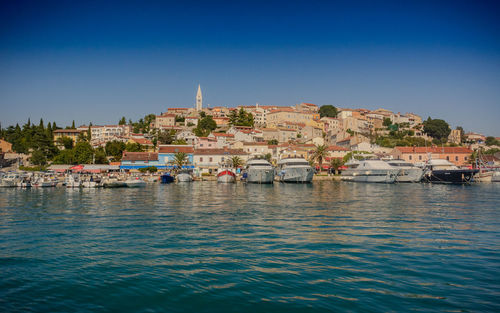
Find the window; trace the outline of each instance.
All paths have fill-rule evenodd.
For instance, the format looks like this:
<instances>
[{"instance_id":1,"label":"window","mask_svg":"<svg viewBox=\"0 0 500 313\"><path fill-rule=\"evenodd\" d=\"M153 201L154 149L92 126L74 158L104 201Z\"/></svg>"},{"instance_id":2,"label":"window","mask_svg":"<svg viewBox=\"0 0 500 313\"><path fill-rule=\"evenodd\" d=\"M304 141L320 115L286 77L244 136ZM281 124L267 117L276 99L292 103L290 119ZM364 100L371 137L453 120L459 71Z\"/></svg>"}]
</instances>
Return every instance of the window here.
<instances>
[{"instance_id":1,"label":"window","mask_svg":"<svg viewBox=\"0 0 500 313\"><path fill-rule=\"evenodd\" d=\"M450 159L450 157L448 156L446 156L446 160L449 161Z\"/></svg>"},{"instance_id":2,"label":"window","mask_svg":"<svg viewBox=\"0 0 500 313\"><path fill-rule=\"evenodd\" d=\"M203 147L203 144L200 144L200 147Z\"/></svg>"},{"instance_id":3,"label":"window","mask_svg":"<svg viewBox=\"0 0 500 313\"><path fill-rule=\"evenodd\" d=\"M209 157L209 162L213 162L213 158L211 157Z\"/></svg>"},{"instance_id":4,"label":"window","mask_svg":"<svg viewBox=\"0 0 500 313\"><path fill-rule=\"evenodd\" d=\"M412 160L412 155L409 155L409 160Z\"/></svg>"},{"instance_id":5,"label":"window","mask_svg":"<svg viewBox=\"0 0 500 313\"><path fill-rule=\"evenodd\" d=\"M203 162L203 157L198 158L200 159L200 162Z\"/></svg>"},{"instance_id":6,"label":"window","mask_svg":"<svg viewBox=\"0 0 500 313\"><path fill-rule=\"evenodd\" d=\"M455 156L455 161L458 161L459 159L459 157L457 156Z\"/></svg>"},{"instance_id":7,"label":"window","mask_svg":"<svg viewBox=\"0 0 500 313\"><path fill-rule=\"evenodd\" d=\"M464 161L466 161L468 159L467 156L464 156Z\"/></svg>"},{"instance_id":8,"label":"window","mask_svg":"<svg viewBox=\"0 0 500 313\"><path fill-rule=\"evenodd\" d=\"M422 160L422 156L420 154L419 156L419 160Z\"/></svg>"}]
</instances>

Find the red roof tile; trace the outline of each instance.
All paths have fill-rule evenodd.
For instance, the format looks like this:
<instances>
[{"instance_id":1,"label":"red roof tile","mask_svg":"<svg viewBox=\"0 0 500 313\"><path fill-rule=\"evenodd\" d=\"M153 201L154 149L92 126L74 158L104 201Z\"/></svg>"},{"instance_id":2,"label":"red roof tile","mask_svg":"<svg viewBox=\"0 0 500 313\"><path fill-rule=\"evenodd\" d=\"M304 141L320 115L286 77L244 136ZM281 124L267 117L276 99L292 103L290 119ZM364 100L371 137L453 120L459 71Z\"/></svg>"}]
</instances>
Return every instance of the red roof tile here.
<instances>
[{"instance_id":1,"label":"red roof tile","mask_svg":"<svg viewBox=\"0 0 500 313\"><path fill-rule=\"evenodd\" d=\"M129 152L123 151L122 161L157 161L158 159L158 153L138 152Z\"/></svg>"},{"instance_id":2,"label":"red roof tile","mask_svg":"<svg viewBox=\"0 0 500 313\"><path fill-rule=\"evenodd\" d=\"M193 153L194 149L192 146L184 145L165 145L159 147L159 153L177 153L181 152L186 153Z\"/></svg>"},{"instance_id":3,"label":"red roof tile","mask_svg":"<svg viewBox=\"0 0 500 313\"><path fill-rule=\"evenodd\" d=\"M194 155L247 155L247 153L240 149L197 149L194 151Z\"/></svg>"}]
</instances>

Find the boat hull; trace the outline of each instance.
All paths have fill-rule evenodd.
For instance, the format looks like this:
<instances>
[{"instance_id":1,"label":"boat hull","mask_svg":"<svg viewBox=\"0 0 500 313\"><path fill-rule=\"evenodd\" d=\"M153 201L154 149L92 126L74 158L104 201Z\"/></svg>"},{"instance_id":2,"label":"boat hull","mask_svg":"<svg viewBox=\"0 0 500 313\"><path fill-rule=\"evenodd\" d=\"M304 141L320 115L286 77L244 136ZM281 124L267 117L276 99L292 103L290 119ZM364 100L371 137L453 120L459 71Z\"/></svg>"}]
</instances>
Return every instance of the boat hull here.
<instances>
[{"instance_id":1,"label":"boat hull","mask_svg":"<svg viewBox=\"0 0 500 313\"><path fill-rule=\"evenodd\" d=\"M280 172L280 174L278 178L280 182L289 183L311 183L314 175L314 171L310 168L290 168L290 167Z\"/></svg>"},{"instance_id":2,"label":"boat hull","mask_svg":"<svg viewBox=\"0 0 500 313\"><path fill-rule=\"evenodd\" d=\"M162 175L160 176L161 182L162 184L166 184L174 182L175 178L173 176L169 175L164 174L166 175Z\"/></svg>"},{"instance_id":3,"label":"boat hull","mask_svg":"<svg viewBox=\"0 0 500 313\"><path fill-rule=\"evenodd\" d=\"M236 174L229 170L224 170L217 174L217 182L220 183L234 183Z\"/></svg>"},{"instance_id":4,"label":"boat hull","mask_svg":"<svg viewBox=\"0 0 500 313\"><path fill-rule=\"evenodd\" d=\"M424 173L423 169L417 168L412 168L410 169L401 169L400 173L397 175L396 182L399 182L404 183L402 182L412 183L421 182L421 181L423 177Z\"/></svg>"},{"instance_id":5,"label":"boat hull","mask_svg":"<svg viewBox=\"0 0 500 313\"><path fill-rule=\"evenodd\" d=\"M345 170L342 174L341 179L345 181L361 182L370 183L393 183L396 181L398 174L400 170L398 169L388 170L385 169L381 170L372 170L350 171Z\"/></svg>"},{"instance_id":6,"label":"boat hull","mask_svg":"<svg viewBox=\"0 0 500 313\"><path fill-rule=\"evenodd\" d=\"M265 184L272 184L274 181L274 169L255 169L250 168L247 172L247 176L246 180L248 183Z\"/></svg>"},{"instance_id":7,"label":"boat hull","mask_svg":"<svg viewBox=\"0 0 500 313\"><path fill-rule=\"evenodd\" d=\"M494 173L493 171L482 171L484 172L479 172L476 174L475 174L473 178L475 182L492 182L493 177Z\"/></svg>"},{"instance_id":8,"label":"boat hull","mask_svg":"<svg viewBox=\"0 0 500 313\"><path fill-rule=\"evenodd\" d=\"M181 173L177 175L177 181L180 182L189 182L193 181L193 179L191 175L186 173Z\"/></svg>"},{"instance_id":9,"label":"boat hull","mask_svg":"<svg viewBox=\"0 0 500 313\"><path fill-rule=\"evenodd\" d=\"M126 186L130 188L141 188L146 186L146 182L145 182L141 180L133 180L131 181L125 181Z\"/></svg>"},{"instance_id":10,"label":"boat hull","mask_svg":"<svg viewBox=\"0 0 500 313\"><path fill-rule=\"evenodd\" d=\"M125 182L119 181L117 182L107 182L103 183L103 187L106 188L118 188L127 187L127 184Z\"/></svg>"},{"instance_id":11,"label":"boat hull","mask_svg":"<svg viewBox=\"0 0 500 313\"><path fill-rule=\"evenodd\" d=\"M424 176L424 181L432 183L449 184L467 184L473 182L473 177L479 170L463 170L459 169L457 170L431 170L427 172Z\"/></svg>"}]
</instances>

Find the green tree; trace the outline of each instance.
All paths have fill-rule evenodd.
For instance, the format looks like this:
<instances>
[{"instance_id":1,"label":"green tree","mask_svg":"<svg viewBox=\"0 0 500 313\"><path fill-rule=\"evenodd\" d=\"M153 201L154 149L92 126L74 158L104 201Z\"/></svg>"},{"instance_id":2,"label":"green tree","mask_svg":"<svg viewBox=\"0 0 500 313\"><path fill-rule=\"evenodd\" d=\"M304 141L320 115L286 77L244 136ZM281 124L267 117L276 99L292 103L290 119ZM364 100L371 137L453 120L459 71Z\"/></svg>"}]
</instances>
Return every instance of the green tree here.
<instances>
[{"instance_id":1,"label":"green tree","mask_svg":"<svg viewBox=\"0 0 500 313\"><path fill-rule=\"evenodd\" d=\"M33 165L38 165L42 166L47 164L47 160L46 155L43 151L40 150L36 150L32 152L30 159L31 163L35 164Z\"/></svg>"},{"instance_id":2,"label":"green tree","mask_svg":"<svg viewBox=\"0 0 500 313\"><path fill-rule=\"evenodd\" d=\"M94 150L94 163L97 164L109 164L109 162L106 156L106 154L104 148L100 147Z\"/></svg>"},{"instance_id":3,"label":"green tree","mask_svg":"<svg viewBox=\"0 0 500 313\"><path fill-rule=\"evenodd\" d=\"M93 156L93 152L94 152L89 142L83 141L79 141L75 146L73 150L74 150L74 154L75 160L78 164L89 164L92 162Z\"/></svg>"},{"instance_id":4,"label":"green tree","mask_svg":"<svg viewBox=\"0 0 500 313\"><path fill-rule=\"evenodd\" d=\"M264 155L264 158L269 162L271 162L272 158L272 154L270 153L268 153Z\"/></svg>"},{"instance_id":5,"label":"green tree","mask_svg":"<svg viewBox=\"0 0 500 313\"><path fill-rule=\"evenodd\" d=\"M451 130L448 124L444 120L440 119L431 119L430 117L423 123L424 127L424 132L431 137L442 143L446 142L450 133L451 133Z\"/></svg>"},{"instance_id":6,"label":"green tree","mask_svg":"<svg viewBox=\"0 0 500 313\"><path fill-rule=\"evenodd\" d=\"M318 161L320 169L320 173L322 170L322 165L323 161L326 157L328 152L327 149L328 147L325 145L316 145L316 147L313 153L313 160L314 160Z\"/></svg>"},{"instance_id":7,"label":"green tree","mask_svg":"<svg viewBox=\"0 0 500 313\"><path fill-rule=\"evenodd\" d=\"M333 118L337 117L338 112L337 108L332 105L322 105L319 110L320 117L333 117Z\"/></svg>"},{"instance_id":8,"label":"green tree","mask_svg":"<svg viewBox=\"0 0 500 313\"><path fill-rule=\"evenodd\" d=\"M335 171L335 175L338 175L338 169L344 165L344 162L342 158L332 158L330 161L330 167L332 167Z\"/></svg>"},{"instance_id":9,"label":"green tree","mask_svg":"<svg viewBox=\"0 0 500 313\"><path fill-rule=\"evenodd\" d=\"M386 117L384 118L383 119L383 126L390 127L388 126L392 125L392 122L390 118Z\"/></svg>"},{"instance_id":10,"label":"green tree","mask_svg":"<svg viewBox=\"0 0 500 313\"><path fill-rule=\"evenodd\" d=\"M115 161L120 161L122 156L122 154L126 147L125 143L114 140L114 141L107 142L105 146L105 151L107 156L111 156L113 157Z\"/></svg>"},{"instance_id":11,"label":"green tree","mask_svg":"<svg viewBox=\"0 0 500 313\"><path fill-rule=\"evenodd\" d=\"M209 116L206 116L200 120L199 121L197 126L193 131L197 137L204 137L208 136L211 132L217 128L216 122L213 120L212 116L208 115Z\"/></svg>"},{"instance_id":12,"label":"green tree","mask_svg":"<svg viewBox=\"0 0 500 313\"><path fill-rule=\"evenodd\" d=\"M66 136L62 136L57 139L57 143L62 146L66 149L68 150L73 148L73 144L74 144L72 139L71 138Z\"/></svg>"},{"instance_id":13,"label":"green tree","mask_svg":"<svg viewBox=\"0 0 500 313\"><path fill-rule=\"evenodd\" d=\"M138 143L127 143L125 146L125 151L132 152L143 152L144 150L142 146Z\"/></svg>"},{"instance_id":14,"label":"green tree","mask_svg":"<svg viewBox=\"0 0 500 313\"><path fill-rule=\"evenodd\" d=\"M75 122L73 119L71 129L76 129Z\"/></svg>"},{"instance_id":15,"label":"green tree","mask_svg":"<svg viewBox=\"0 0 500 313\"><path fill-rule=\"evenodd\" d=\"M238 156L232 156L231 159L232 166L235 168L241 167L243 164L243 160Z\"/></svg>"},{"instance_id":16,"label":"green tree","mask_svg":"<svg viewBox=\"0 0 500 313\"><path fill-rule=\"evenodd\" d=\"M177 139L179 140L174 140L172 143L172 144L177 145L187 145L187 144L186 140L182 139Z\"/></svg>"},{"instance_id":17,"label":"green tree","mask_svg":"<svg viewBox=\"0 0 500 313\"><path fill-rule=\"evenodd\" d=\"M158 134L157 138L157 142L161 144L172 144L172 143L174 140L176 132L175 130L167 130L165 131L160 131Z\"/></svg>"},{"instance_id":18,"label":"green tree","mask_svg":"<svg viewBox=\"0 0 500 313\"><path fill-rule=\"evenodd\" d=\"M54 157L53 162L55 164L75 164L77 163L75 157L75 155L73 149L64 149L66 150L61 150L58 155Z\"/></svg>"},{"instance_id":19,"label":"green tree","mask_svg":"<svg viewBox=\"0 0 500 313\"><path fill-rule=\"evenodd\" d=\"M174 158L173 161L174 165L180 169L181 168L188 162L188 154L183 152L179 152L174 154Z\"/></svg>"},{"instance_id":20,"label":"green tree","mask_svg":"<svg viewBox=\"0 0 500 313\"><path fill-rule=\"evenodd\" d=\"M273 140L268 140L267 143L269 145L278 145L279 143L277 139L271 139Z\"/></svg>"},{"instance_id":21,"label":"green tree","mask_svg":"<svg viewBox=\"0 0 500 313\"><path fill-rule=\"evenodd\" d=\"M499 143L496 139L496 138L492 136L488 136L487 138L486 136L485 144L488 146L496 145L500 145Z\"/></svg>"},{"instance_id":22,"label":"green tree","mask_svg":"<svg viewBox=\"0 0 500 313\"><path fill-rule=\"evenodd\" d=\"M123 116L119 121L118 125L126 125L126 118Z\"/></svg>"}]
</instances>

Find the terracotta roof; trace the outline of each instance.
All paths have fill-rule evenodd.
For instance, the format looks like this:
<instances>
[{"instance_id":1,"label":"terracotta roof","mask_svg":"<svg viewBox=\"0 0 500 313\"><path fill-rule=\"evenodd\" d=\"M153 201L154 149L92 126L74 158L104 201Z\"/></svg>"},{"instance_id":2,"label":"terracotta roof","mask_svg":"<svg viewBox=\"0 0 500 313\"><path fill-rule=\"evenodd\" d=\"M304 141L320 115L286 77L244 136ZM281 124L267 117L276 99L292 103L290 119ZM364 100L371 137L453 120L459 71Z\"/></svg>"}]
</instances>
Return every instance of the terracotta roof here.
<instances>
[{"instance_id":1,"label":"terracotta roof","mask_svg":"<svg viewBox=\"0 0 500 313\"><path fill-rule=\"evenodd\" d=\"M143 138L132 138L129 140L131 140L142 145L153 145L153 144L150 140Z\"/></svg>"},{"instance_id":2,"label":"terracotta roof","mask_svg":"<svg viewBox=\"0 0 500 313\"><path fill-rule=\"evenodd\" d=\"M309 103L301 103L302 105L311 106L317 106L317 105Z\"/></svg>"},{"instance_id":3,"label":"terracotta roof","mask_svg":"<svg viewBox=\"0 0 500 313\"><path fill-rule=\"evenodd\" d=\"M398 150L402 153L433 153L437 154L442 153L451 154L460 153L471 154L472 150L469 149L464 147L398 147L400 146L393 148L397 150Z\"/></svg>"},{"instance_id":4,"label":"terracotta roof","mask_svg":"<svg viewBox=\"0 0 500 313\"><path fill-rule=\"evenodd\" d=\"M327 148L327 151L349 151L349 149L343 147L332 145Z\"/></svg>"},{"instance_id":5,"label":"terracotta roof","mask_svg":"<svg viewBox=\"0 0 500 313\"><path fill-rule=\"evenodd\" d=\"M197 149L194 151L194 155L247 155L247 153L240 149Z\"/></svg>"},{"instance_id":6,"label":"terracotta roof","mask_svg":"<svg viewBox=\"0 0 500 313\"><path fill-rule=\"evenodd\" d=\"M220 133L212 133L212 135L214 135L216 137L234 137L234 134Z\"/></svg>"},{"instance_id":7,"label":"terracotta roof","mask_svg":"<svg viewBox=\"0 0 500 313\"><path fill-rule=\"evenodd\" d=\"M158 159L158 153L138 152L129 152L123 151L122 161L157 161Z\"/></svg>"},{"instance_id":8,"label":"terracotta roof","mask_svg":"<svg viewBox=\"0 0 500 313\"><path fill-rule=\"evenodd\" d=\"M190 108L167 108L167 110L187 110Z\"/></svg>"},{"instance_id":9,"label":"terracotta roof","mask_svg":"<svg viewBox=\"0 0 500 313\"><path fill-rule=\"evenodd\" d=\"M193 153L194 149L192 146L184 145L165 145L159 147L159 153L177 153L181 152L186 153Z\"/></svg>"},{"instance_id":10,"label":"terracotta roof","mask_svg":"<svg viewBox=\"0 0 500 313\"><path fill-rule=\"evenodd\" d=\"M267 142L243 142L243 145L246 146L268 146Z\"/></svg>"},{"instance_id":11,"label":"terracotta roof","mask_svg":"<svg viewBox=\"0 0 500 313\"><path fill-rule=\"evenodd\" d=\"M283 112L296 112L296 110L292 108L278 108L280 109L275 109L270 111L269 114Z\"/></svg>"},{"instance_id":12,"label":"terracotta roof","mask_svg":"<svg viewBox=\"0 0 500 313\"><path fill-rule=\"evenodd\" d=\"M174 117L178 116L176 114L168 113L167 114L163 114L159 116L156 117Z\"/></svg>"},{"instance_id":13,"label":"terracotta roof","mask_svg":"<svg viewBox=\"0 0 500 313\"><path fill-rule=\"evenodd\" d=\"M83 130L71 129L56 129L58 130L54 130L53 133L79 133L83 132Z\"/></svg>"}]
</instances>

